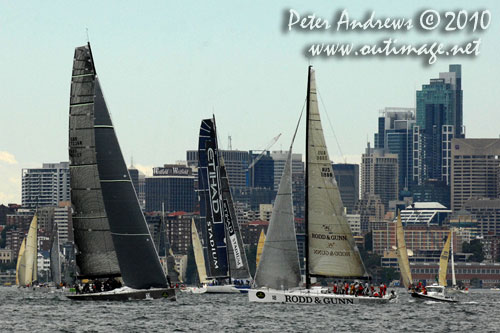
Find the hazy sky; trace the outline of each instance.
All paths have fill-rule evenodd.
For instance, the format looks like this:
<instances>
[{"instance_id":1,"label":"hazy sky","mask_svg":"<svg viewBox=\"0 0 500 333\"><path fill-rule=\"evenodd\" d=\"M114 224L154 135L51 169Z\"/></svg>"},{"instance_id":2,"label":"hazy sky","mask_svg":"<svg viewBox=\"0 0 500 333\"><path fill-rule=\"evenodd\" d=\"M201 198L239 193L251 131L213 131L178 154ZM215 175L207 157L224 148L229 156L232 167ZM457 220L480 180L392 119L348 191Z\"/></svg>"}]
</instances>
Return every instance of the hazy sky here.
<instances>
[{"instance_id":1,"label":"hazy sky","mask_svg":"<svg viewBox=\"0 0 500 333\"><path fill-rule=\"evenodd\" d=\"M373 1L371 5L366 1L237 1L4 1L0 2L0 203L21 202L21 168L40 167L43 162L67 161L69 94L74 47L86 44L88 28L97 70L124 155L128 163L133 155L135 165L146 171L152 167L185 159L185 150L197 148L197 137L201 119L216 114L221 148L227 148L227 136L232 135L232 149L261 149L279 133L284 133L273 149L287 148L305 98L307 67L309 60L316 69L317 84L326 108L319 104L331 159L341 161L333 132L337 136L343 153L351 161L356 161L377 128L378 111L389 106L415 107L415 90L448 69L450 63L462 63L464 99L464 121L467 137L497 137L500 133L499 86L500 15L499 4L494 1L417 1ZM449 10L491 10L491 25L486 32L423 32L415 30L403 33L386 31L340 32L284 32L285 14L291 7L302 14L313 12L332 21L335 13L346 8L353 19L363 19L367 12L375 11L377 17L413 17L424 9ZM317 42L336 42L373 43L391 37L403 43L431 42L456 43L482 38L479 57L440 58L434 65L425 65L425 59L416 57L326 58L307 59L304 55L306 45ZM304 126L297 136L295 151L304 153Z\"/></svg>"}]
</instances>

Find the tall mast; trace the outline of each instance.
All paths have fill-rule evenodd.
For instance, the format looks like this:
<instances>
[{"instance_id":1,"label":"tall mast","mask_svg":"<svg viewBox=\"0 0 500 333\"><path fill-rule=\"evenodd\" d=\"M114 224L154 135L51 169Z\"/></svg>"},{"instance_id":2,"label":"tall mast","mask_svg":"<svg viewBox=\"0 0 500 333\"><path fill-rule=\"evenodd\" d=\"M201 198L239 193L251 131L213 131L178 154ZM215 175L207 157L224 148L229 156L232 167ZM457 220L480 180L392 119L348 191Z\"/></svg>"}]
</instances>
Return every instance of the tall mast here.
<instances>
[{"instance_id":1,"label":"tall mast","mask_svg":"<svg viewBox=\"0 0 500 333\"><path fill-rule=\"evenodd\" d=\"M311 285L311 281L309 271L309 244L308 235L309 237L308 228L308 210L309 202L308 204L309 184L309 168L308 164L309 158L308 159L309 141L309 129L310 107L310 87L311 71L312 67L311 64L308 68L307 96L306 103L306 144L305 159L306 163L305 182L305 218L304 222L305 228L305 268L306 288L310 289Z\"/></svg>"}]
</instances>

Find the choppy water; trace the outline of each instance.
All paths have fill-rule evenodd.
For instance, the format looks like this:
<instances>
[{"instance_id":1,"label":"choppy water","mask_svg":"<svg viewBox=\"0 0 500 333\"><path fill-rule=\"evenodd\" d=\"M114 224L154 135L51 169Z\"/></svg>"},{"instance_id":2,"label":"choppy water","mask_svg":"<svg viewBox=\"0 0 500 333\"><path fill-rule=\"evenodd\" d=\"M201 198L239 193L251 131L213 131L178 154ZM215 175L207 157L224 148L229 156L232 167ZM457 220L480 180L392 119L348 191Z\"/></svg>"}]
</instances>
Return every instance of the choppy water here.
<instances>
[{"instance_id":1,"label":"choppy water","mask_svg":"<svg viewBox=\"0 0 500 333\"><path fill-rule=\"evenodd\" d=\"M401 295L396 303L380 305L319 306L248 303L247 295L215 295L211 294L195 295L179 293L177 302L161 300L118 302L77 302L66 299L62 294L27 291L21 291L14 287L0 287L0 331L73 332L135 332L139 331L156 332L189 332L193 331L216 332L295 332L403 332L500 332L500 291L472 290L469 295L459 295L460 303L454 304L415 301L405 294Z\"/></svg>"}]
</instances>

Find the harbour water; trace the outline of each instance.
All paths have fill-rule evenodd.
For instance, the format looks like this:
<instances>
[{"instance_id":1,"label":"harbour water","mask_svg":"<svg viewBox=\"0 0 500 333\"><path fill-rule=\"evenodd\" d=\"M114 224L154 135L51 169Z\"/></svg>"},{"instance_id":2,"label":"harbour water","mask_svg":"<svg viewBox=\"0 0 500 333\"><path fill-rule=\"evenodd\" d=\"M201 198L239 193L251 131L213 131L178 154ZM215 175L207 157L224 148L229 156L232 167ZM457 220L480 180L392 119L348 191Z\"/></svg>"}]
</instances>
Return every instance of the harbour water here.
<instances>
[{"instance_id":1,"label":"harbour water","mask_svg":"<svg viewBox=\"0 0 500 333\"><path fill-rule=\"evenodd\" d=\"M390 332L498 332L500 328L500 291L480 290L473 290L467 295L456 296L461 301L456 304L429 302L420 302L412 299L401 289L397 290L399 297L397 302L385 305L334 305L328 306L268 304L249 303L247 295L220 295L208 294L196 295L179 293L177 302L161 300L118 302L79 302L68 300L60 292L26 291L19 290L15 287L0 287L0 331L5 332L139 332L189 332L193 331L216 332Z\"/></svg>"}]
</instances>

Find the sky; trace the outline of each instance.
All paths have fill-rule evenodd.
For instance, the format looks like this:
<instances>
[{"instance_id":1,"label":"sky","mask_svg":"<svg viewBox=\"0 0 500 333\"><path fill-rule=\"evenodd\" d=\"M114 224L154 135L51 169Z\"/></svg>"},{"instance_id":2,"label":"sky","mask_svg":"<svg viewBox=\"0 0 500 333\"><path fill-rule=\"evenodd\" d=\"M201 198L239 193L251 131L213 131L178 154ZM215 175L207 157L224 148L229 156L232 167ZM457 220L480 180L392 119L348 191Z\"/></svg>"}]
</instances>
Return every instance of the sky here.
<instances>
[{"instance_id":1,"label":"sky","mask_svg":"<svg viewBox=\"0 0 500 333\"><path fill-rule=\"evenodd\" d=\"M304 103L307 83L307 65L315 66L318 90L321 96L320 111L330 156L335 162L358 162L368 141L372 142L380 109L387 107L415 107L415 91L455 63L462 64L462 85L464 93L464 122L467 137L497 138L500 133L500 113L498 109L500 67L498 63L500 4L494 1L309 1L213 1L3 1L0 6L0 204L21 203L21 176L23 168L39 167L44 163L67 161L69 96L74 48L87 43L87 30L92 47L96 68L125 159L147 174L153 167L186 159L186 150L196 149L200 120L216 115L220 147L226 149L231 135L233 149L248 150L263 149L278 133L283 134L272 150L287 149ZM414 18L427 9L443 12L465 10L471 15L475 11L490 10L492 22L485 31L426 31L414 29L407 31L310 31L286 30L290 8L303 16L314 13L334 23L338 13L347 8L351 19L363 20L373 10L378 18ZM352 42L357 45L374 42L394 37L401 43L461 43L481 38L480 55L470 57L442 57L430 66L423 57L306 57L304 50L312 43ZM294 152L304 153L304 126L301 126L294 146Z\"/></svg>"}]
</instances>

